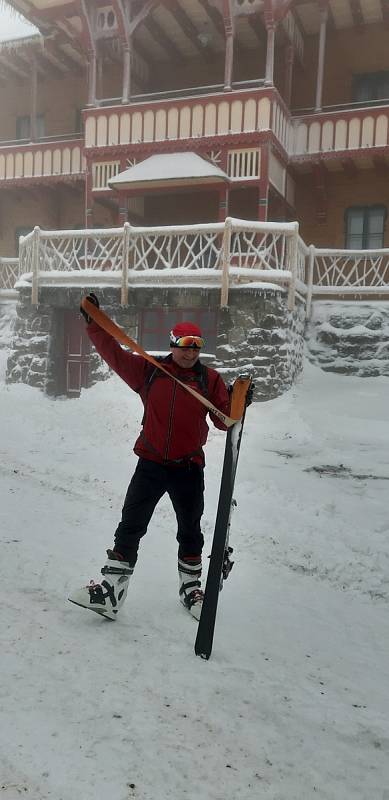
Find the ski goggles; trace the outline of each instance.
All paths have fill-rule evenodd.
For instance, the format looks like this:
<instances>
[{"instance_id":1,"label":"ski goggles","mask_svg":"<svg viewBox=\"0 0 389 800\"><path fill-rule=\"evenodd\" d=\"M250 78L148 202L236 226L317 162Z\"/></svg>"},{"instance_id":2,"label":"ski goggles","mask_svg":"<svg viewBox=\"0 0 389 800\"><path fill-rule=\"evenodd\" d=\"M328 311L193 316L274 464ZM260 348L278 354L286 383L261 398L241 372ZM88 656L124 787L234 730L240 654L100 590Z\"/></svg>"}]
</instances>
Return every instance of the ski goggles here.
<instances>
[{"instance_id":1,"label":"ski goggles","mask_svg":"<svg viewBox=\"0 0 389 800\"><path fill-rule=\"evenodd\" d=\"M191 335L176 337L171 331L170 338L170 346L175 347L188 348L199 349L203 347L205 343L204 339L202 337Z\"/></svg>"}]
</instances>

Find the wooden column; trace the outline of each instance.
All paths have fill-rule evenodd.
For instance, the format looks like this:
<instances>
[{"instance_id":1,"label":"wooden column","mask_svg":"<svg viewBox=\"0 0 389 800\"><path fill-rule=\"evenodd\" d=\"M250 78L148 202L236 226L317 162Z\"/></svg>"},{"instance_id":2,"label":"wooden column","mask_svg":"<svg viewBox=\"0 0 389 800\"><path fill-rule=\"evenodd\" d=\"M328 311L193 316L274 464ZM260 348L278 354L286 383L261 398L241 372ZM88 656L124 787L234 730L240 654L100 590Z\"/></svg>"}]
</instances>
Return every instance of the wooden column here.
<instances>
[{"instance_id":1,"label":"wooden column","mask_svg":"<svg viewBox=\"0 0 389 800\"><path fill-rule=\"evenodd\" d=\"M118 220L119 227L123 227L128 221L128 196L119 196Z\"/></svg>"},{"instance_id":2,"label":"wooden column","mask_svg":"<svg viewBox=\"0 0 389 800\"><path fill-rule=\"evenodd\" d=\"M274 67L275 45L275 26L274 22L266 23L267 35L267 43L266 62L265 85L274 85Z\"/></svg>"},{"instance_id":3,"label":"wooden column","mask_svg":"<svg viewBox=\"0 0 389 800\"><path fill-rule=\"evenodd\" d=\"M227 33L226 41L225 62L224 87L224 91L230 91L232 86L233 64L233 46L234 42L232 28Z\"/></svg>"},{"instance_id":4,"label":"wooden column","mask_svg":"<svg viewBox=\"0 0 389 800\"><path fill-rule=\"evenodd\" d=\"M289 109L291 105L292 93L293 78L294 58L294 53L295 53L293 45L287 45L285 53L285 100Z\"/></svg>"},{"instance_id":5,"label":"wooden column","mask_svg":"<svg viewBox=\"0 0 389 800\"><path fill-rule=\"evenodd\" d=\"M93 206L92 183L92 178L91 163L88 161L86 165L85 192L85 228L93 228Z\"/></svg>"},{"instance_id":6,"label":"wooden column","mask_svg":"<svg viewBox=\"0 0 389 800\"><path fill-rule=\"evenodd\" d=\"M223 222L228 215L229 197L229 186L225 184L219 191L219 196L218 217L218 221Z\"/></svg>"},{"instance_id":7,"label":"wooden column","mask_svg":"<svg viewBox=\"0 0 389 800\"><path fill-rule=\"evenodd\" d=\"M36 59L32 56L31 65L31 96L30 119L30 137L32 142L36 141L37 137L37 101L38 79Z\"/></svg>"},{"instance_id":8,"label":"wooden column","mask_svg":"<svg viewBox=\"0 0 389 800\"><path fill-rule=\"evenodd\" d=\"M319 44L317 75L316 90L315 111L321 111L322 107L323 80L324 74L325 56L326 38L328 14L328 7L321 5L320 10L320 21Z\"/></svg>"},{"instance_id":9,"label":"wooden column","mask_svg":"<svg viewBox=\"0 0 389 800\"><path fill-rule=\"evenodd\" d=\"M97 64L96 50L89 50L88 53L88 106L96 106L96 86Z\"/></svg>"},{"instance_id":10,"label":"wooden column","mask_svg":"<svg viewBox=\"0 0 389 800\"><path fill-rule=\"evenodd\" d=\"M261 162L260 177L258 187L258 220L266 222L268 219L269 184L269 147L265 145L261 150Z\"/></svg>"},{"instance_id":11,"label":"wooden column","mask_svg":"<svg viewBox=\"0 0 389 800\"><path fill-rule=\"evenodd\" d=\"M123 47L123 83L122 100L122 104L127 104L130 102L131 94L131 51L130 46L126 44Z\"/></svg>"}]
</instances>

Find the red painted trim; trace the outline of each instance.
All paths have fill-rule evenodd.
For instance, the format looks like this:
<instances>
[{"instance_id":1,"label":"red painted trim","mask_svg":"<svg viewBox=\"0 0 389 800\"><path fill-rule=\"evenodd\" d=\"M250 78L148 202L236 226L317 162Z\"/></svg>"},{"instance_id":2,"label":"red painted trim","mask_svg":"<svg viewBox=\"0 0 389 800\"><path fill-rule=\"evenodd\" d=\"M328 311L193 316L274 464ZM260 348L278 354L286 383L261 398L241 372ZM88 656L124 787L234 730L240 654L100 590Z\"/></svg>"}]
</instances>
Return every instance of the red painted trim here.
<instances>
[{"instance_id":1,"label":"red painted trim","mask_svg":"<svg viewBox=\"0 0 389 800\"><path fill-rule=\"evenodd\" d=\"M255 132L236 134L223 134L219 136L191 138L184 139L130 144L88 148L85 153L89 160L103 159L110 160L123 156L139 158L145 158L150 155L185 151L190 151L205 155L211 149L216 149L252 146L258 146L269 141L272 136L267 130L262 132Z\"/></svg>"},{"instance_id":2,"label":"red painted trim","mask_svg":"<svg viewBox=\"0 0 389 800\"><path fill-rule=\"evenodd\" d=\"M76 173L72 174L68 174L47 176L36 176L25 178L11 178L0 180L0 188L29 187L33 187L37 185L46 185L62 183L66 183L85 182L85 173Z\"/></svg>"},{"instance_id":3,"label":"red painted trim","mask_svg":"<svg viewBox=\"0 0 389 800\"><path fill-rule=\"evenodd\" d=\"M292 156L288 162L292 165L298 165L299 163L316 162L320 159L321 161L340 160L358 160L359 157L365 159L368 157L372 158L379 155L388 156L389 154L389 145L377 147L373 146L365 148L344 150L318 151L304 155Z\"/></svg>"},{"instance_id":4,"label":"red painted trim","mask_svg":"<svg viewBox=\"0 0 389 800\"><path fill-rule=\"evenodd\" d=\"M358 117L363 119L369 116L377 117L385 114L389 116L389 104L380 106L368 107L354 109L350 108L334 111L324 111L317 113L313 113L302 115L291 116L292 121L309 124L311 122L319 122L323 123L327 120L337 122L341 117L350 118Z\"/></svg>"},{"instance_id":5,"label":"red painted trim","mask_svg":"<svg viewBox=\"0 0 389 800\"><path fill-rule=\"evenodd\" d=\"M205 105L212 101L225 102L226 100L232 102L236 100L254 99L267 97L271 100L274 98L280 101L290 116L290 111L286 109L284 102L278 92L272 87L259 87L252 89L233 90L229 92L208 93L203 95L191 96L183 98L172 98L164 100L154 100L137 103L133 103L126 105L100 106L83 110L84 121L91 116L99 116L104 115L108 116L114 113L122 114L131 112L144 111L148 109L166 110L188 106L192 107L196 105Z\"/></svg>"},{"instance_id":6,"label":"red painted trim","mask_svg":"<svg viewBox=\"0 0 389 800\"><path fill-rule=\"evenodd\" d=\"M222 189L225 193L227 184L213 183L208 183L193 185L188 181L188 185L174 185L168 186L164 185L160 186L156 185L148 187L144 186L138 189L108 190L108 195L104 189L104 194L111 197L115 196L120 197L129 196L127 197L142 196L149 194L155 195L176 194L185 194L194 192L197 193L201 192L205 193L210 192L214 192L219 194ZM98 195L103 195L103 190L98 190L94 196L97 200Z\"/></svg>"},{"instance_id":7,"label":"red painted trim","mask_svg":"<svg viewBox=\"0 0 389 800\"><path fill-rule=\"evenodd\" d=\"M74 139L64 140L62 139L58 141L43 142L45 141L25 144L15 144L2 146L0 141L0 155L4 155L5 157L10 154L14 154L30 152L36 152L44 150L69 149L80 147L82 154L83 152L85 144L84 139Z\"/></svg>"}]
</instances>

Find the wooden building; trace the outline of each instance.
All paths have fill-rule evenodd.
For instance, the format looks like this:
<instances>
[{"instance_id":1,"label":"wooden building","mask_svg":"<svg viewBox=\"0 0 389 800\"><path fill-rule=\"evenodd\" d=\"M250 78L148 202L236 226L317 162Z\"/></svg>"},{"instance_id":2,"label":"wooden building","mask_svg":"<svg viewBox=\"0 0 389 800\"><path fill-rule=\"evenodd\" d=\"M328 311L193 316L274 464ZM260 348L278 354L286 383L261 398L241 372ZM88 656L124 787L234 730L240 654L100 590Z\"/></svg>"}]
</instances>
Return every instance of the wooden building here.
<instances>
[{"instance_id":1,"label":"wooden building","mask_svg":"<svg viewBox=\"0 0 389 800\"><path fill-rule=\"evenodd\" d=\"M8 3L38 27L40 35L0 44L0 256L16 256L18 236L37 224L44 228L112 227L128 220L136 224L206 223L232 216L256 220L298 220L305 241L328 247L375 247L387 245L386 218L388 199L389 10L385 0L120 0L12 0ZM138 187L119 192L110 187L110 180L130 167L156 154L181 153L189 150L210 161L229 176L229 184L188 186Z\"/></svg>"},{"instance_id":2,"label":"wooden building","mask_svg":"<svg viewBox=\"0 0 389 800\"><path fill-rule=\"evenodd\" d=\"M0 260L18 256L19 240L36 226L47 231L126 228L126 223L139 227L222 225L226 218L282 224L297 220L302 239L318 248L357 251L389 247L387 224L389 197L389 5L385 0L106 0L9 0L8 4L39 28L36 36L0 43ZM250 339L250 326L261 333L246 350L249 364L268 338L276 348L267 354L263 396L273 396L290 384L301 365L304 316L299 308L291 322L289 300L264 292L246 290L247 328L241 299L235 296L230 319L219 324L217 292L200 300L200 291L190 293L191 314L200 316L216 343L217 359L229 356L231 321L243 334L234 341L235 361L230 370L238 369L238 348ZM12 355L12 380L22 379L58 392L76 393L87 380L81 332L74 336L78 289L62 295L47 284L40 296L40 318L26 308L28 289L19 289L22 310L17 325L21 344ZM183 293L161 291L152 303L142 292L142 299L122 285L123 321L148 344L148 325L158 339L171 311L188 314ZM360 280L359 266L340 253L334 260L331 252L317 255L318 284L354 275L356 288L387 290L387 261L371 259ZM252 266L259 256L255 230L248 234L241 230L230 245L239 249L239 266ZM310 265L315 269L314 251L296 243L293 279L306 283ZM39 241L50 264L58 245L38 233L23 263L39 262ZM35 371L31 366L29 334L39 328L47 345ZM77 265L84 241L74 235L63 239L62 248L71 247ZM49 336L61 330L64 356L53 354ZM120 289L108 290L107 301L114 307L120 300ZM52 359L65 363L57 372L47 366ZM279 260L275 235L270 234L275 261ZM73 355L77 356L74 376L69 378ZM284 327L285 335L277 342L276 330ZM188 237L190 257L197 255ZM165 322L157 323L163 305ZM92 247L101 248L102 233ZM293 234L279 234L285 243ZM12 261L3 267L12 275ZM112 278L105 286L119 286ZM267 332L270 318L275 332Z\"/></svg>"}]
</instances>

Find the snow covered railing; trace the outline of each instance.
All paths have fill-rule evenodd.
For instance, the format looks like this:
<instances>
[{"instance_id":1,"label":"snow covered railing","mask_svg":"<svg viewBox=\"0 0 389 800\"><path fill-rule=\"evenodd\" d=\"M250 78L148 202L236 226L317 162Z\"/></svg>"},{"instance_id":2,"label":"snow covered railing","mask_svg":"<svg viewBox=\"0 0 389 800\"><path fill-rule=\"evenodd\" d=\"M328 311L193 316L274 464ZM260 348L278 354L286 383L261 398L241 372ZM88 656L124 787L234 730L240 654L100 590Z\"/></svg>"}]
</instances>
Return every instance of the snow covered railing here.
<instances>
[{"instance_id":1,"label":"snow covered railing","mask_svg":"<svg viewBox=\"0 0 389 800\"><path fill-rule=\"evenodd\" d=\"M311 244L310 251L310 265L308 277L308 290L307 313L309 314L312 295L321 295L325 294L338 295L350 295L365 296L374 294L378 295L389 291L389 249L369 250L343 250L315 248Z\"/></svg>"},{"instance_id":2,"label":"snow covered railing","mask_svg":"<svg viewBox=\"0 0 389 800\"><path fill-rule=\"evenodd\" d=\"M304 303L309 317L313 296L328 294L340 298L347 294L356 297L389 292L389 250L362 251L323 249L307 246L298 234L298 223L259 222L228 218L224 222L199 225L154 227L133 227L127 222L123 228L58 231L43 231L37 227L20 241L20 267L17 271L17 259L4 260L2 284L12 288L18 274L32 284L32 303L37 305L39 284L77 283L91 285L121 286L121 303L127 305L129 286L142 284L207 285L219 286L221 290L221 307L227 307L230 286L267 282L287 287L288 293L288 308L294 309L296 293Z\"/></svg>"},{"instance_id":3,"label":"snow covered railing","mask_svg":"<svg viewBox=\"0 0 389 800\"><path fill-rule=\"evenodd\" d=\"M123 228L97 230L93 229L69 231L43 231L38 227L20 241L20 271L32 284L32 303L37 305L39 283L58 283L66 279L74 281L77 271L85 284L86 277L94 284L103 282L107 285L121 285L121 303L127 305L129 284L154 281L159 283L171 281L204 283L212 281L221 287L221 307L227 306L230 283L267 281L288 286L288 306L294 308L297 279L302 277L297 223L263 223L227 218L224 222L199 225L159 227L133 227L127 222Z\"/></svg>"},{"instance_id":4,"label":"snow covered railing","mask_svg":"<svg viewBox=\"0 0 389 800\"><path fill-rule=\"evenodd\" d=\"M0 296L4 296L10 294L14 294L14 287L19 275L19 258L0 258Z\"/></svg>"}]
</instances>

